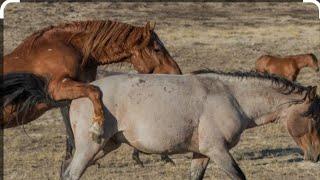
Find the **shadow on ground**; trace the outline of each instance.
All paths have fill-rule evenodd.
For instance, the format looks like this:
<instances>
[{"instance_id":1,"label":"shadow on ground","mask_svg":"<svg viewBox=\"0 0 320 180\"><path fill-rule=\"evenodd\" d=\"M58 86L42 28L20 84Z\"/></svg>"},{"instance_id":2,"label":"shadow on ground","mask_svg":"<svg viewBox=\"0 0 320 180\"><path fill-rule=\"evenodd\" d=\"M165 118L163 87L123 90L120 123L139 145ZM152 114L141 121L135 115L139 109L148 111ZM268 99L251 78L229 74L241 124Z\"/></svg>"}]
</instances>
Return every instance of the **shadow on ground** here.
<instances>
[{"instance_id":1,"label":"shadow on ground","mask_svg":"<svg viewBox=\"0 0 320 180\"><path fill-rule=\"evenodd\" d=\"M254 160L268 158L279 157L286 156L294 154L302 154L302 151L298 148L277 148L273 149L264 149L260 151L244 152L242 156L243 156L244 159L249 160ZM303 160L303 158L301 157L297 157L299 158L296 158L288 160L288 162L299 162Z\"/></svg>"}]
</instances>

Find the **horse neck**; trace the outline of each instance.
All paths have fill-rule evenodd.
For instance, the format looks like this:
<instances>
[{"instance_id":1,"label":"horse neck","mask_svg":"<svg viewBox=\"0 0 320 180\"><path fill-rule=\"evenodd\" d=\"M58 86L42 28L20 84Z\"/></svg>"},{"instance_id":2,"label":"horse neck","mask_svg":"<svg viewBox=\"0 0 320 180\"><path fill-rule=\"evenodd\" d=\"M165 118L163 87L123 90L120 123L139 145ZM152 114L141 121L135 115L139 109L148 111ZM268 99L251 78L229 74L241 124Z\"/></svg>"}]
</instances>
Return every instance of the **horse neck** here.
<instances>
[{"instance_id":1,"label":"horse neck","mask_svg":"<svg viewBox=\"0 0 320 180\"><path fill-rule=\"evenodd\" d=\"M296 100L297 101L303 99L306 93L292 93L287 95L278 91L279 87L272 86L272 82L257 81L248 79L250 80L242 80L231 84L231 89L238 103L248 118L250 122L249 128L273 122L279 119L285 110L291 106L291 102Z\"/></svg>"},{"instance_id":2,"label":"horse neck","mask_svg":"<svg viewBox=\"0 0 320 180\"><path fill-rule=\"evenodd\" d=\"M78 51L79 51L82 56L83 66L85 62L86 63L88 63L84 61L87 61L90 57L92 60L96 60L96 58L93 58L97 56L96 51L89 50L91 51L89 54L88 50L89 51L88 47L89 48L88 44L90 40L90 35L86 33L76 32L73 33L69 33L69 37L65 39L70 39L70 41L66 43L72 44L71 45Z\"/></svg>"},{"instance_id":3,"label":"horse neck","mask_svg":"<svg viewBox=\"0 0 320 180\"><path fill-rule=\"evenodd\" d=\"M70 37L71 37L70 43L79 51L80 51L83 56L83 63L86 63L87 59L94 60L96 64L100 65L113 63L118 62L125 59L131 55L128 51L130 46L126 40L120 44L115 44L113 37L112 32L108 33L109 34L103 35L98 39L96 38L98 31L83 31L78 32L74 32ZM108 32L113 30L108 29L107 24L104 30ZM134 27L128 27L127 31L131 31L129 29ZM97 34L94 37L93 34ZM100 38L102 37L108 37L106 38Z\"/></svg>"}]
</instances>

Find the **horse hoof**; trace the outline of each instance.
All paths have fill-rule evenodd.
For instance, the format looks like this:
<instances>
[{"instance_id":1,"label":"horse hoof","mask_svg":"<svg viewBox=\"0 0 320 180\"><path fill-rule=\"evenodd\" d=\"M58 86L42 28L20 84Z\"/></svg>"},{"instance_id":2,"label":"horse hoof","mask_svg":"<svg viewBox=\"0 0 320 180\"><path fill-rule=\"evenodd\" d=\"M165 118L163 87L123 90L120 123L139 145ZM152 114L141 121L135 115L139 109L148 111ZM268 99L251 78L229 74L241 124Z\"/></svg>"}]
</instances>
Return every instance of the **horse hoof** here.
<instances>
[{"instance_id":1,"label":"horse hoof","mask_svg":"<svg viewBox=\"0 0 320 180\"><path fill-rule=\"evenodd\" d=\"M104 132L103 133L103 128L97 123L92 123L94 124L90 127L90 131L92 139L92 140L98 143L99 144L100 144L102 140L102 136Z\"/></svg>"}]
</instances>

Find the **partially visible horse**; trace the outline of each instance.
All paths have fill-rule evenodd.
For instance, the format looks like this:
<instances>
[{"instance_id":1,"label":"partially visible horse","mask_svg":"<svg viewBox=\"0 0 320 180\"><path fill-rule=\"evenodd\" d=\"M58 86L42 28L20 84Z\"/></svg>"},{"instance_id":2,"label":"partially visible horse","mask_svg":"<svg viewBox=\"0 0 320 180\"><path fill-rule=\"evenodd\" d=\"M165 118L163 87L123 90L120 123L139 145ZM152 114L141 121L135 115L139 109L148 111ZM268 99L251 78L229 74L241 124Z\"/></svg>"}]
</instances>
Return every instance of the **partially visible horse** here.
<instances>
[{"instance_id":1,"label":"partially visible horse","mask_svg":"<svg viewBox=\"0 0 320 180\"><path fill-rule=\"evenodd\" d=\"M303 150L305 159L313 161L319 161L320 145L320 98L316 94L316 87L305 87L282 78L275 76L253 72L240 72L228 73L205 70L185 75L156 75L126 74L110 76L92 83L99 87L104 94L103 99L107 119L103 136L104 140L102 144L97 144L88 137L90 124L87 119L93 118L94 112L90 102L86 97L72 101L70 108L70 119L75 137L76 151L72 160L64 174L64 179L79 179L88 165L121 146L121 143L126 143L135 148L146 153L165 154L171 154L193 152L193 157L191 165L191 179L202 179L210 158L233 179L245 179L245 176L229 152L238 142L241 134L246 129L281 120L286 126L291 135Z\"/></svg>"},{"instance_id":2,"label":"partially visible horse","mask_svg":"<svg viewBox=\"0 0 320 180\"><path fill-rule=\"evenodd\" d=\"M95 80L98 65L110 64L120 62L130 62L139 73L166 73L181 74L180 69L154 31L154 26L149 23L144 27L138 27L127 24L114 21L84 21L82 22L74 22L45 28L35 33L28 37L12 52L4 57L3 82L1 85L1 98L3 105L3 116L0 122L4 128L17 126L21 124L29 122L37 118L49 109L67 105L56 102L63 100L71 100L83 97L88 97L91 101L94 108L95 114L92 118L93 122L89 122L93 125L91 129L92 135L98 138L103 132L101 127L105 118L104 117L103 107L100 90L96 86L85 83ZM71 128L68 124L68 108L63 108L62 111L66 125L67 132L71 132L68 137L72 138ZM20 120L16 121L18 115Z\"/></svg>"},{"instance_id":3,"label":"partially visible horse","mask_svg":"<svg viewBox=\"0 0 320 180\"><path fill-rule=\"evenodd\" d=\"M301 69L307 67L314 68L316 72L319 72L319 66L318 61L315 55L313 54L303 54L301 55L297 55L282 57L273 56L269 55L264 55L258 58L256 62L256 70L259 72L266 72L272 74L276 74L286 78L290 80L295 81Z\"/></svg>"}]
</instances>

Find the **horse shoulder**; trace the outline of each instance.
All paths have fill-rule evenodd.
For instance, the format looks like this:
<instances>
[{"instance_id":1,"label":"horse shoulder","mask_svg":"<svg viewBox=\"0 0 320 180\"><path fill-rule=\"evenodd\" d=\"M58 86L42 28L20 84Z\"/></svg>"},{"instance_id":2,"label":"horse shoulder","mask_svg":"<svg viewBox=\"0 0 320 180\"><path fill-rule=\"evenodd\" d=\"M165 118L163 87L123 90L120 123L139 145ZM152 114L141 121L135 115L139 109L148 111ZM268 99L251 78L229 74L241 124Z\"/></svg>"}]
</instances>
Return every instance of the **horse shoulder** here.
<instances>
[{"instance_id":1,"label":"horse shoulder","mask_svg":"<svg viewBox=\"0 0 320 180\"><path fill-rule=\"evenodd\" d=\"M235 105L233 101L229 99L233 95L226 93L221 93L217 94L212 94L208 96L206 106L205 104L204 112L201 118L200 123L200 128L205 127L208 129L212 128L216 131L205 132L212 135L212 137L222 137L227 144L231 147L237 144L240 135L247 126L248 122L246 118L242 114L243 111L240 106ZM235 97L231 98L231 99L235 99Z\"/></svg>"},{"instance_id":2,"label":"horse shoulder","mask_svg":"<svg viewBox=\"0 0 320 180\"><path fill-rule=\"evenodd\" d=\"M46 74L49 76L56 76L54 77L65 76L76 78L80 70L81 56L76 50L61 43L47 43L30 55L30 58L34 59L32 63L35 72L39 74Z\"/></svg>"}]
</instances>

